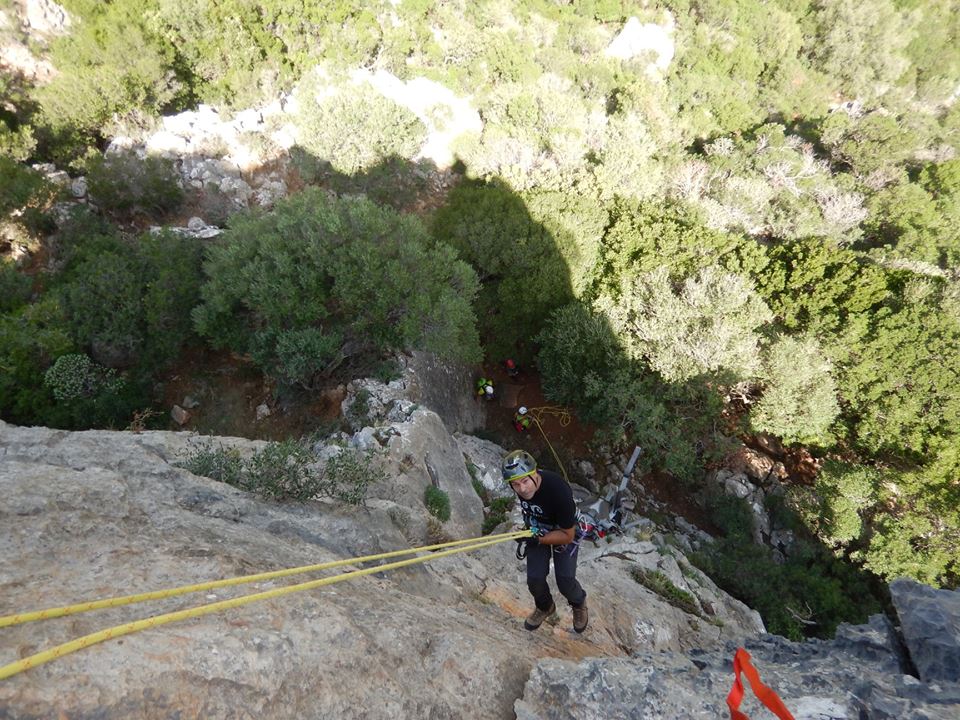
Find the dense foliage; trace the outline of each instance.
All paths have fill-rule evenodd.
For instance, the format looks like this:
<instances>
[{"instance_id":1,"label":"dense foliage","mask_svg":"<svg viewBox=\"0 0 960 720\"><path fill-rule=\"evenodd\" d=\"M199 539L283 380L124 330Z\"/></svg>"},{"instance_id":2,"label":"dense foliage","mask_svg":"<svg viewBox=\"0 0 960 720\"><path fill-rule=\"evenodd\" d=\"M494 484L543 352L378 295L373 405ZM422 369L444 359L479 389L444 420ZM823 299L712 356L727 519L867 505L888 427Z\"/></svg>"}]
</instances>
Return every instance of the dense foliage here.
<instances>
[{"instance_id":1,"label":"dense foliage","mask_svg":"<svg viewBox=\"0 0 960 720\"><path fill-rule=\"evenodd\" d=\"M324 192L307 190L283 202L269 215L246 214L234 217L223 242L211 248L204 268L208 278L202 290L203 303L193 311L198 331L215 345L250 355L270 374L286 382L309 387L317 377L328 374L351 355L417 347L471 362L480 357L471 304L477 290L476 274L447 247L431 240L420 221L359 199L330 200Z\"/></svg>"}]
</instances>

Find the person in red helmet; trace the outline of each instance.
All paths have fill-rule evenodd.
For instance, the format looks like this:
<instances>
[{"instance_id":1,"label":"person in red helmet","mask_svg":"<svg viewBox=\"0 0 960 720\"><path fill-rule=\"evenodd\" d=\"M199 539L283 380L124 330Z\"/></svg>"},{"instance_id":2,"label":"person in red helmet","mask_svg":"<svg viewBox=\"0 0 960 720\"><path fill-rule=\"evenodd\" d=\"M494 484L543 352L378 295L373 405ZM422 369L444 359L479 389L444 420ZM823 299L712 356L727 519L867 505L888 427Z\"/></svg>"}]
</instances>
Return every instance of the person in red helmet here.
<instances>
[{"instance_id":1,"label":"person in red helmet","mask_svg":"<svg viewBox=\"0 0 960 720\"><path fill-rule=\"evenodd\" d=\"M517 376L519 373L519 369L514 360L509 358L504 360L502 364L508 376L512 378Z\"/></svg>"}]
</instances>

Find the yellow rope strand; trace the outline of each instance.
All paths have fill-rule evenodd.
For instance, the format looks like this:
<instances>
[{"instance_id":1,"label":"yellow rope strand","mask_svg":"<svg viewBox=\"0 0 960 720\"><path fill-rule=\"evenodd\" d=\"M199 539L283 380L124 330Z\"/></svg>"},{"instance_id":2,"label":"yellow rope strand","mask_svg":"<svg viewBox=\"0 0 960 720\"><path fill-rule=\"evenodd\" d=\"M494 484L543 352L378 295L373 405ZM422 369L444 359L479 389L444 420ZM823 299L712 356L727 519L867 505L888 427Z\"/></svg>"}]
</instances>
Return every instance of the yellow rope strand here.
<instances>
[{"instance_id":1,"label":"yellow rope strand","mask_svg":"<svg viewBox=\"0 0 960 720\"><path fill-rule=\"evenodd\" d=\"M553 415L558 416L558 421L561 427L565 427L569 425L572 419L570 414L566 409L555 406L544 406L528 409L528 411L548 446L552 454L566 481L570 484L570 480L564 466L555 450L549 440L541 424L541 419L546 415Z\"/></svg>"},{"instance_id":2,"label":"yellow rope strand","mask_svg":"<svg viewBox=\"0 0 960 720\"><path fill-rule=\"evenodd\" d=\"M0 628L35 621L65 616L100 609L120 606L230 586L285 577L292 575L328 569L445 548L468 544L478 540L478 538L469 539L342 560L225 579L138 594L116 597L35 611L4 616L0 616ZM527 531L515 532L486 536L486 540L514 538Z\"/></svg>"},{"instance_id":3,"label":"yellow rope strand","mask_svg":"<svg viewBox=\"0 0 960 720\"><path fill-rule=\"evenodd\" d=\"M84 636L9 664L0 668L0 680L6 679L21 672L98 643L169 623L210 614L255 602L337 583L354 578L421 563L437 558L478 549L509 540L516 536L530 535L529 531L519 531L463 547L450 549L424 556L349 572L343 574L200 606L180 611L158 615L116 626Z\"/></svg>"}]
</instances>

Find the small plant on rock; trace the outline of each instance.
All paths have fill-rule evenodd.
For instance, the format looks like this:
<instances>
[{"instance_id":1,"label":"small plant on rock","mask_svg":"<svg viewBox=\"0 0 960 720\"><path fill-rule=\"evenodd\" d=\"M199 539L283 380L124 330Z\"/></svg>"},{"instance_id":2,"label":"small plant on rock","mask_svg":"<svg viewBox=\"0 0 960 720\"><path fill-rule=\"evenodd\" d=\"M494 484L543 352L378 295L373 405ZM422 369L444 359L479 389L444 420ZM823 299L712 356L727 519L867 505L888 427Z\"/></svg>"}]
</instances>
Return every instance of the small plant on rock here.
<instances>
[{"instance_id":1,"label":"small plant on rock","mask_svg":"<svg viewBox=\"0 0 960 720\"><path fill-rule=\"evenodd\" d=\"M445 522L450 519L451 510L449 497L448 493L430 484L425 490L424 497L424 504L431 515L443 522Z\"/></svg>"}]
</instances>

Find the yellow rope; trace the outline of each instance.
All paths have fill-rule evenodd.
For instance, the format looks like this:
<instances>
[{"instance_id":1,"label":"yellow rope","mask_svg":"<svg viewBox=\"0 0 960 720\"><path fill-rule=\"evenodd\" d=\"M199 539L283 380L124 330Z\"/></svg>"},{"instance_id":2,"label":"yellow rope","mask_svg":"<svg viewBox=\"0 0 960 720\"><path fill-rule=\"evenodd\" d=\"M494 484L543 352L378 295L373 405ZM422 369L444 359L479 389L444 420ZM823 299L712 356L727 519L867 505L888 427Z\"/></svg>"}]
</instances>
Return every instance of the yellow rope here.
<instances>
[{"instance_id":1,"label":"yellow rope","mask_svg":"<svg viewBox=\"0 0 960 720\"><path fill-rule=\"evenodd\" d=\"M204 605L180 611L163 614L119 625L84 636L9 664L0 668L0 681L34 667L98 643L169 623L210 614L255 602L337 583L354 578L421 563L437 558L478 549L530 534L525 530L505 534L466 546L454 548L424 556L353 571L338 575ZM468 541L456 541L461 544Z\"/></svg>"},{"instance_id":2,"label":"yellow rope","mask_svg":"<svg viewBox=\"0 0 960 720\"><path fill-rule=\"evenodd\" d=\"M565 408L554 406L544 406L527 409L552 453L554 458L566 481L570 484L570 480L563 464L549 440L541 424L541 419L546 415L553 415L558 416L558 421L561 427L565 427L569 425L572 419L570 414Z\"/></svg>"},{"instance_id":3,"label":"yellow rope","mask_svg":"<svg viewBox=\"0 0 960 720\"><path fill-rule=\"evenodd\" d=\"M100 609L120 606L230 586L285 577L292 575L335 568L347 565L367 562L472 543L478 539L469 539L348 559L273 571L137 594L116 597L35 611L4 616L0 616L0 628L29 622L75 614ZM487 540L512 538L517 536L517 531L498 535L485 536Z\"/></svg>"},{"instance_id":4,"label":"yellow rope","mask_svg":"<svg viewBox=\"0 0 960 720\"><path fill-rule=\"evenodd\" d=\"M563 407L555 406L543 406L535 408L527 409L539 421L544 415L553 415L558 416L559 425L563 428L571 424L572 417L569 411Z\"/></svg>"}]
</instances>

